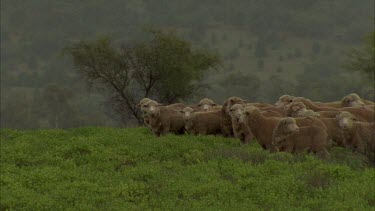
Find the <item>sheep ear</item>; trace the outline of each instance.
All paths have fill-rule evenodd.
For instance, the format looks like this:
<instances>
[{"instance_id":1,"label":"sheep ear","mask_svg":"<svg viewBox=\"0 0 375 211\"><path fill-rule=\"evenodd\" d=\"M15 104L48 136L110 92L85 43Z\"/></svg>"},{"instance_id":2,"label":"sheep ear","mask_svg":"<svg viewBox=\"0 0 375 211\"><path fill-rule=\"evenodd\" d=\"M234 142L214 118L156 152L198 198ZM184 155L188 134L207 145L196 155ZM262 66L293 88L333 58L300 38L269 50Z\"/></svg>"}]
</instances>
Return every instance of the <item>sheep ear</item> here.
<instances>
[{"instance_id":1,"label":"sheep ear","mask_svg":"<svg viewBox=\"0 0 375 211\"><path fill-rule=\"evenodd\" d=\"M140 107L140 103L139 103L135 106Z\"/></svg>"},{"instance_id":2,"label":"sheep ear","mask_svg":"<svg viewBox=\"0 0 375 211\"><path fill-rule=\"evenodd\" d=\"M213 103L212 106L217 106L217 104L215 103Z\"/></svg>"},{"instance_id":3,"label":"sheep ear","mask_svg":"<svg viewBox=\"0 0 375 211\"><path fill-rule=\"evenodd\" d=\"M359 118L357 117L353 117L354 122L355 121L359 121Z\"/></svg>"},{"instance_id":4,"label":"sheep ear","mask_svg":"<svg viewBox=\"0 0 375 211\"><path fill-rule=\"evenodd\" d=\"M184 111L183 110L179 110L180 113L184 113Z\"/></svg>"}]
</instances>

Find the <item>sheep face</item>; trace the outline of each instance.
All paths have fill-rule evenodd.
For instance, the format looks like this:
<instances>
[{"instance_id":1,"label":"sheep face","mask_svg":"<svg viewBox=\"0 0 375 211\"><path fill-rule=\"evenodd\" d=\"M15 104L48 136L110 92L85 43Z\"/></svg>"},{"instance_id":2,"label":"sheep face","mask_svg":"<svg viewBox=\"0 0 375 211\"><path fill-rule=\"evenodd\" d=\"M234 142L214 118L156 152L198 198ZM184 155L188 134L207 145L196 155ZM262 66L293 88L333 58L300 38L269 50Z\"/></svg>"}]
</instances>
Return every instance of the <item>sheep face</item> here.
<instances>
[{"instance_id":1,"label":"sheep face","mask_svg":"<svg viewBox=\"0 0 375 211\"><path fill-rule=\"evenodd\" d=\"M193 122L192 119L195 114L193 113L197 110L192 109L194 108L189 107L185 107L182 111L179 111L182 113L184 122L185 122L185 129L189 131L193 126Z\"/></svg>"},{"instance_id":2,"label":"sheep face","mask_svg":"<svg viewBox=\"0 0 375 211\"><path fill-rule=\"evenodd\" d=\"M179 111L183 114L183 118L185 122L189 121L192 117L194 114L195 110L193 108L189 107L185 107L182 111Z\"/></svg>"},{"instance_id":3,"label":"sheep face","mask_svg":"<svg viewBox=\"0 0 375 211\"><path fill-rule=\"evenodd\" d=\"M158 106L160 106L156 101L150 100L149 102L144 105L146 113L150 116L153 117L159 116L160 112L160 107Z\"/></svg>"},{"instance_id":4,"label":"sheep face","mask_svg":"<svg viewBox=\"0 0 375 211\"><path fill-rule=\"evenodd\" d=\"M299 130L299 128L296 123L295 119L288 117L281 120L282 127L284 134L288 134L292 133L300 131Z\"/></svg>"},{"instance_id":5,"label":"sheep face","mask_svg":"<svg viewBox=\"0 0 375 211\"><path fill-rule=\"evenodd\" d=\"M232 120L236 121L237 123L239 122L243 112L244 107L240 104L236 104L232 106L229 111L229 115L231 116Z\"/></svg>"},{"instance_id":6,"label":"sheep face","mask_svg":"<svg viewBox=\"0 0 375 211\"><path fill-rule=\"evenodd\" d=\"M205 112L210 110L214 107L212 106L216 106L216 102L215 104L211 99L205 98L201 100L198 105L202 111L206 111Z\"/></svg>"},{"instance_id":7,"label":"sheep face","mask_svg":"<svg viewBox=\"0 0 375 211\"><path fill-rule=\"evenodd\" d=\"M293 133L295 133L299 131L299 128L296 123L295 119L290 117L285 117L287 118L282 118L275 129L274 136L273 144L276 145L280 143L280 142L284 140L285 136L287 136Z\"/></svg>"},{"instance_id":8,"label":"sheep face","mask_svg":"<svg viewBox=\"0 0 375 211\"><path fill-rule=\"evenodd\" d=\"M277 107L281 107L281 108L291 103L292 102L293 102L294 97L289 95L282 95L279 99L274 105Z\"/></svg>"},{"instance_id":9,"label":"sheep face","mask_svg":"<svg viewBox=\"0 0 375 211\"><path fill-rule=\"evenodd\" d=\"M307 110L305 105L301 102L293 102L283 108L286 110L287 116L303 116L303 115Z\"/></svg>"},{"instance_id":10,"label":"sheep face","mask_svg":"<svg viewBox=\"0 0 375 211\"><path fill-rule=\"evenodd\" d=\"M230 109L233 105L238 104L246 103L247 101L242 99L238 97L231 97L227 100L226 113L229 114L230 110Z\"/></svg>"},{"instance_id":11,"label":"sheep face","mask_svg":"<svg viewBox=\"0 0 375 211\"><path fill-rule=\"evenodd\" d=\"M344 97L341 101L343 107L364 107L365 105L361 99L358 95L359 94L353 93L351 94L350 94Z\"/></svg>"},{"instance_id":12,"label":"sheep face","mask_svg":"<svg viewBox=\"0 0 375 211\"><path fill-rule=\"evenodd\" d=\"M251 118L254 114L260 114L260 110L257 108L253 106L248 106L244 108L239 120L240 123L244 123L248 122L249 118L250 120Z\"/></svg>"},{"instance_id":13,"label":"sheep face","mask_svg":"<svg viewBox=\"0 0 375 211\"><path fill-rule=\"evenodd\" d=\"M354 120L355 121L359 120L352 114L348 112L341 112L337 117L340 128L342 128L344 130L348 130L352 128L354 124Z\"/></svg>"},{"instance_id":14,"label":"sheep face","mask_svg":"<svg viewBox=\"0 0 375 211\"><path fill-rule=\"evenodd\" d=\"M142 114L145 114L147 109L145 106L147 103L151 101L152 100L148 98L144 98L139 102L140 103L136 105L139 107L140 107Z\"/></svg>"}]
</instances>

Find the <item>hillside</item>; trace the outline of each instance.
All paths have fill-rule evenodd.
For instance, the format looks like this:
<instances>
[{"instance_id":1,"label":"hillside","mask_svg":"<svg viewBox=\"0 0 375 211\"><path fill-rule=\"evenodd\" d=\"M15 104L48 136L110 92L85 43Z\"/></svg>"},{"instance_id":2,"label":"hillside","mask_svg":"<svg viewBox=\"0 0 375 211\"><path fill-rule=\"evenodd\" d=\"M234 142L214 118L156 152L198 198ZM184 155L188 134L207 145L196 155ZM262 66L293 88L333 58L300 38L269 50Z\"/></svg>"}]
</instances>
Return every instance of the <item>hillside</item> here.
<instances>
[{"instance_id":1,"label":"hillside","mask_svg":"<svg viewBox=\"0 0 375 211\"><path fill-rule=\"evenodd\" d=\"M355 92L367 99L374 99L374 89L372 85L368 86L357 72L348 71L342 66L347 57L347 52L352 48L361 48L363 36L374 30L374 1L368 0L303 0L272 0L202 1L194 0L183 2L167 0L153 1L148 0L110 1L52 1L42 0L34 1L2 0L1 5L1 113L1 124L8 128L28 129L39 128L53 128L51 113L48 109L50 98L45 99L41 94L52 84L74 93L67 103L59 108L64 115L59 124L64 128L91 126L117 127L122 125L117 119L113 108L105 104L110 93L102 93L94 89L86 90L86 83L78 75L69 56L62 54L62 49L75 41L96 39L104 35L110 36L116 45L131 44L144 40L148 35L144 29L148 27L176 31L178 35L196 47L218 53L222 60L222 65L218 70L210 72L205 78L208 89L201 93L202 97L209 97L219 104L231 96L238 96L253 101L274 103L279 96L286 93L309 98L318 101L334 101L349 93ZM194 103L199 99L187 99Z\"/></svg>"},{"instance_id":2,"label":"hillside","mask_svg":"<svg viewBox=\"0 0 375 211\"><path fill-rule=\"evenodd\" d=\"M71 209L90 210L94 209L107 210L132 209L138 210L151 209L169 210L184 209L223 209L250 210L269 209L284 210L299 209L340 210L351 209L362 210L375 208L374 189L375 169L367 164L364 158L345 149L336 148L331 149L332 159L328 161L322 161L310 155L292 155L284 153L268 153L255 144L241 146L238 140L211 136L178 136L170 135L157 139L145 128L120 129L106 128L79 128L70 130L37 130L31 131L1 130L1 196L0 209L23 209L34 210Z\"/></svg>"}]
</instances>

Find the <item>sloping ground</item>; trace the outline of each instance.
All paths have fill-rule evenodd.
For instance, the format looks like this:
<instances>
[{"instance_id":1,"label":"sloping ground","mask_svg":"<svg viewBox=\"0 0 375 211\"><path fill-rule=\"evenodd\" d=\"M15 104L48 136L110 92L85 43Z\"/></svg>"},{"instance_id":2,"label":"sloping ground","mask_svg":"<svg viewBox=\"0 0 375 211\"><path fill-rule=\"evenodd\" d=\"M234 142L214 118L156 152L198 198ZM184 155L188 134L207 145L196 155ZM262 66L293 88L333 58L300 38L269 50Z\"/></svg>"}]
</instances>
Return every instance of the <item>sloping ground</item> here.
<instances>
[{"instance_id":1,"label":"sloping ground","mask_svg":"<svg viewBox=\"0 0 375 211\"><path fill-rule=\"evenodd\" d=\"M47 130L27 131L1 130L1 209L17 209L40 210L69 209L90 210L94 209L107 210L133 209L137 210L152 209L168 210L175 209L233 209L237 210L280 209L286 210L303 208L312 209L333 209L337 210L354 209L375 209L375 169L367 164L366 159L347 150L336 148L331 150L332 160L323 161L309 155L293 155L282 153L269 154L256 144L241 146L237 140L211 136L175 136L171 135L161 138L154 138L146 128L123 129L101 128L81 128L70 130Z\"/></svg>"}]
</instances>

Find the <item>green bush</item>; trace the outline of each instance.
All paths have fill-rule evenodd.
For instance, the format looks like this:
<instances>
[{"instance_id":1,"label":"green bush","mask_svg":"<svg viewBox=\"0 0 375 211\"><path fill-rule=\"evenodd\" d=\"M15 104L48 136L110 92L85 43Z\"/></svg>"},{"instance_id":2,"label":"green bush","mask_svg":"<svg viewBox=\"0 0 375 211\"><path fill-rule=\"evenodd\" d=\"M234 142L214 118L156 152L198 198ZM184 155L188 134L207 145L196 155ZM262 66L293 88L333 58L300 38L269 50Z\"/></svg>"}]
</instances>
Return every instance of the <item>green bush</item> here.
<instances>
[{"instance_id":1,"label":"green bush","mask_svg":"<svg viewBox=\"0 0 375 211\"><path fill-rule=\"evenodd\" d=\"M145 128L122 129L106 128L80 128L70 130L39 130L29 131L1 130L1 197L0 206L1 210L68 210L143 210L147 209L168 210L179 210L183 209L194 210L262 210L266 209L283 210L317 209L322 210L362 210L375 208L374 191L375 171L363 156L354 154L348 149L335 148L330 150L332 157L328 162L307 154L270 153L255 143L242 146L238 140L216 136L168 135L157 139Z\"/></svg>"}]
</instances>

